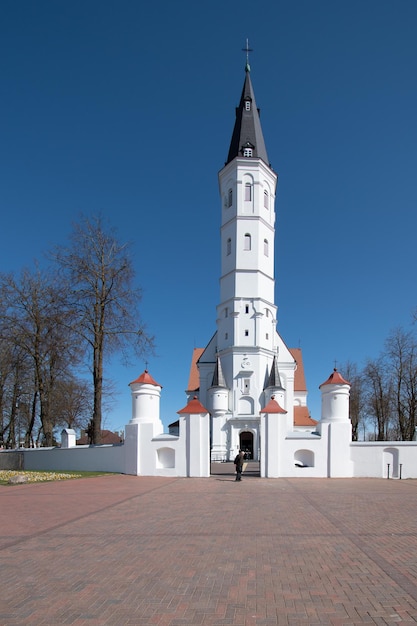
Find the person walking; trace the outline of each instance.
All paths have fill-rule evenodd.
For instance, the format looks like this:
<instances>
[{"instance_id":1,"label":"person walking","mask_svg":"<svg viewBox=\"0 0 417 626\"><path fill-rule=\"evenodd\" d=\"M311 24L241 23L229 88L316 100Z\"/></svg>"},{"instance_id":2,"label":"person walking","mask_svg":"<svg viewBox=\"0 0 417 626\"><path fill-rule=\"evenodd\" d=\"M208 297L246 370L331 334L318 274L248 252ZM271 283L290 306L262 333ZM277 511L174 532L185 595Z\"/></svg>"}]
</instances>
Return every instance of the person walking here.
<instances>
[{"instance_id":1,"label":"person walking","mask_svg":"<svg viewBox=\"0 0 417 626\"><path fill-rule=\"evenodd\" d=\"M240 450L238 454L237 454L235 458L234 463L236 467L236 481L241 481L242 470L245 457L244 451Z\"/></svg>"}]
</instances>

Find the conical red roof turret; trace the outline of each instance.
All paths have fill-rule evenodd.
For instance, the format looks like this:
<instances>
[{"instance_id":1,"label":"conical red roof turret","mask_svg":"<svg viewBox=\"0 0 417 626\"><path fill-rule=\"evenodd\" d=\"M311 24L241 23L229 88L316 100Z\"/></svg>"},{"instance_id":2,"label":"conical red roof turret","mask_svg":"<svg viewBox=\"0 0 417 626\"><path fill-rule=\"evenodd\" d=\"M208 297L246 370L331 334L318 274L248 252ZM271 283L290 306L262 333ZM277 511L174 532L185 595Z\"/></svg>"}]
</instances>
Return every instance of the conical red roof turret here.
<instances>
[{"instance_id":1,"label":"conical red roof turret","mask_svg":"<svg viewBox=\"0 0 417 626\"><path fill-rule=\"evenodd\" d=\"M149 373L147 369L145 369L143 373L136 379L129 384L136 384L140 383L145 384L150 384L156 386L163 387L158 383L157 383Z\"/></svg>"},{"instance_id":2,"label":"conical red roof turret","mask_svg":"<svg viewBox=\"0 0 417 626\"><path fill-rule=\"evenodd\" d=\"M184 408L176 412L179 414L202 414L208 413L207 409L201 404L196 395L192 400L189 401L189 402Z\"/></svg>"},{"instance_id":3,"label":"conical red roof turret","mask_svg":"<svg viewBox=\"0 0 417 626\"><path fill-rule=\"evenodd\" d=\"M343 378L336 368L335 367L332 373L326 381L322 383L319 387L320 388L325 385L332 384L345 384L350 385L350 383Z\"/></svg>"},{"instance_id":4,"label":"conical red roof turret","mask_svg":"<svg viewBox=\"0 0 417 626\"><path fill-rule=\"evenodd\" d=\"M281 407L277 401L275 399L273 395L270 400L266 406L262 409L261 409L260 413L268 413L285 414L288 412L287 411Z\"/></svg>"}]
</instances>

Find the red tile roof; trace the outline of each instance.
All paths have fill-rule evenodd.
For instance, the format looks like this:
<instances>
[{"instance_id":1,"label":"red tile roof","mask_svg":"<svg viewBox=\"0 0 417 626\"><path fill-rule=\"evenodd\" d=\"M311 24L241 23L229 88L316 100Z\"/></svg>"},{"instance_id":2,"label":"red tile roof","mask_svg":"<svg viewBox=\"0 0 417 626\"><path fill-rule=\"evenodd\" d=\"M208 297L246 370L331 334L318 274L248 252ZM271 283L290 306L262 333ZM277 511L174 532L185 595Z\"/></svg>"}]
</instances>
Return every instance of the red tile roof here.
<instances>
[{"instance_id":1,"label":"red tile roof","mask_svg":"<svg viewBox=\"0 0 417 626\"><path fill-rule=\"evenodd\" d=\"M123 442L123 440L118 433L113 432L108 430L101 430L101 439L100 443L103 445L114 444L119 444ZM76 442L77 445L89 445L89 440L88 435L84 434Z\"/></svg>"},{"instance_id":2,"label":"red tile roof","mask_svg":"<svg viewBox=\"0 0 417 626\"><path fill-rule=\"evenodd\" d=\"M138 383L150 384L156 386L160 386L162 389L162 386L154 380L152 376L147 372L149 371L145 369L143 373L136 379L129 384L133 384Z\"/></svg>"},{"instance_id":3,"label":"red tile roof","mask_svg":"<svg viewBox=\"0 0 417 626\"><path fill-rule=\"evenodd\" d=\"M187 390L190 391L198 391L200 384L199 375L199 371L197 366L197 362L200 357L203 353L205 349L203 348L194 348L192 358L190 369L188 385Z\"/></svg>"},{"instance_id":4,"label":"red tile roof","mask_svg":"<svg viewBox=\"0 0 417 626\"><path fill-rule=\"evenodd\" d=\"M308 407L306 406L294 406L294 426L299 427L303 426L314 427L318 422L310 417Z\"/></svg>"},{"instance_id":5,"label":"red tile roof","mask_svg":"<svg viewBox=\"0 0 417 626\"><path fill-rule=\"evenodd\" d=\"M260 413L275 413L286 414L287 412L286 410L281 407L274 397L273 396L265 407L261 409Z\"/></svg>"},{"instance_id":6,"label":"red tile roof","mask_svg":"<svg viewBox=\"0 0 417 626\"><path fill-rule=\"evenodd\" d=\"M350 385L350 383L343 378L336 368L334 370L328 379L318 387L320 388L325 385L332 384L345 384Z\"/></svg>"},{"instance_id":7,"label":"red tile roof","mask_svg":"<svg viewBox=\"0 0 417 626\"><path fill-rule=\"evenodd\" d=\"M290 348L289 350L291 354L296 362L297 366L294 375L294 391L307 391L306 383L305 378L303 361L302 352L300 348Z\"/></svg>"},{"instance_id":8,"label":"red tile roof","mask_svg":"<svg viewBox=\"0 0 417 626\"><path fill-rule=\"evenodd\" d=\"M176 412L179 414L195 414L208 413L207 409L202 405L196 396L191 400L190 400L186 406L182 409Z\"/></svg>"}]
</instances>

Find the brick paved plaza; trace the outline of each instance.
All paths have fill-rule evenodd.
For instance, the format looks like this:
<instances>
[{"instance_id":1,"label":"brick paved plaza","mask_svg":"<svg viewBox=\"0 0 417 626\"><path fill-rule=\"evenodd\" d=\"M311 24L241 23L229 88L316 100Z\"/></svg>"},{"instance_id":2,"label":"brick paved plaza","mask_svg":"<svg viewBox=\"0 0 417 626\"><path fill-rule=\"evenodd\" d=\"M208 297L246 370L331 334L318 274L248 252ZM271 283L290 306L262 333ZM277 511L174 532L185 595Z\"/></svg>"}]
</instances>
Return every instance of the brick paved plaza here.
<instances>
[{"instance_id":1,"label":"brick paved plaza","mask_svg":"<svg viewBox=\"0 0 417 626\"><path fill-rule=\"evenodd\" d=\"M358 624L415 624L417 620L417 481L362 479L266 479L248 475L239 483L234 482L231 467L224 467L221 474L204 479L147 478L117 475L52 483L0 487L1 549L0 624L152 625L169 626L191 625Z\"/></svg>"}]
</instances>

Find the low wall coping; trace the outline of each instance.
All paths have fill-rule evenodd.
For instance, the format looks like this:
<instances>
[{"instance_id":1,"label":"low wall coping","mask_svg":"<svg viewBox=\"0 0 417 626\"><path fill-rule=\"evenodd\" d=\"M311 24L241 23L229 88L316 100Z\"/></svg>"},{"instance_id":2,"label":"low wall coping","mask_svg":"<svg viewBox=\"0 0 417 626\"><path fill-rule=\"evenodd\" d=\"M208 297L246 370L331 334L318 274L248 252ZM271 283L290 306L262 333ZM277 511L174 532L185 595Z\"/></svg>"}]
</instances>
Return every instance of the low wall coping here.
<instances>
[{"instance_id":1,"label":"low wall coping","mask_svg":"<svg viewBox=\"0 0 417 626\"><path fill-rule=\"evenodd\" d=\"M389 448L396 447L417 447L417 442L413 441L371 441L369 442L351 442L349 446L356 447L391 447Z\"/></svg>"}]
</instances>

